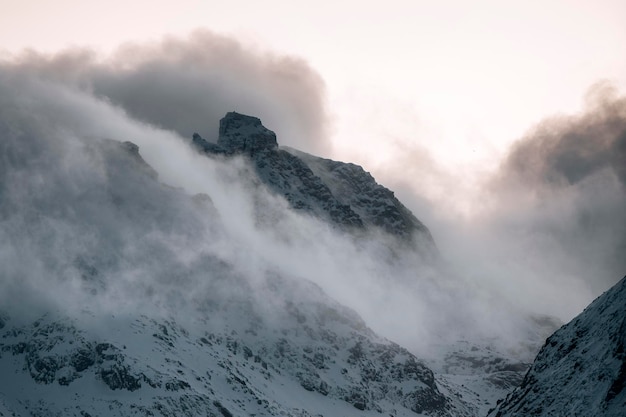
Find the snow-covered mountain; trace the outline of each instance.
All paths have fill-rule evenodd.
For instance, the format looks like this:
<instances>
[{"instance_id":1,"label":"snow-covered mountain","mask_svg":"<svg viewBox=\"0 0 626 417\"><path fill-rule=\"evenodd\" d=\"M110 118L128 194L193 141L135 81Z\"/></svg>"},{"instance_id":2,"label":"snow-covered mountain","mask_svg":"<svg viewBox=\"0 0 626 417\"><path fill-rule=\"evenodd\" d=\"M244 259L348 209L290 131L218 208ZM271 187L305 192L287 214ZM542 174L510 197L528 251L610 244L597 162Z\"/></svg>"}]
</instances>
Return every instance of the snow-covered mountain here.
<instances>
[{"instance_id":1,"label":"snow-covered mountain","mask_svg":"<svg viewBox=\"0 0 626 417\"><path fill-rule=\"evenodd\" d=\"M372 332L357 314L331 299L318 285L283 271L279 265L255 254L254 243L235 236L209 194L191 196L184 190L164 185L133 143L62 135L28 126L21 130L4 130L0 209L2 252L2 314L0 320L0 415L48 416L143 415L268 415L376 415L475 416L473 406L440 385L429 366L405 349ZM362 169L349 168L366 179L357 182L380 196L376 200L348 205L349 192L342 194L343 202L294 155L281 151L272 161L288 171L264 171L260 157L253 167L270 178L284 177L284 191L297 184L294 193L312 213L349 231L370 227L403 228L402 240L414 232L430 237L425 227ZM260 189L255 176L247 179L247 161L232 160L224 171L233 187L240 186L251 196L254 222L276 225L280 201ZM231 152L237 137L246 140L258 138L239 129L225 128L218 146ZM380 203L399 216L392 223L376 224ZM259 144L253 140L250 150L265 149L262 137ZM230 114L225 125L244 116ZM333 188L350 178L344 172ZM250 117L256 130L264 130Z\"/></svg>"},{"instance_id":2,"label":"snow-covered mountain","mask_svg":"<svg viewBox=\"0 0 626 417\"><path fill-rule=\"evenodd\" d=\"M192 167L176 165L172 168L200 193L165 184L134 143L89 136L96 120L77 127L30 116L0 125L2 163L0 167L0 415L66 416L128 415L296 415L481 416L520 381L529 364L519 355L498 349L490 340L465 340L437 347L427 362L369 328L356 312L329 296L321 284L332 282L357 305L365 291L394 290L377 298L401 305L399 294L410 304L427 291L437 297L467 297L462 288L455 290L430 269L440 261L430 232L396 197L359 166L325 159L279 146L275 135L256 118L229 112L221 122L218 140L212 143L195 134L190 147L176 138L159 138L161 146L176 140L164 150L142 138L152 161L186 160ZM452 320L425 306L420 317L402 317L402 327L447 324ZM529 336L530 350L554 323L544 320L530 327L538 332ZM395 306L381 303L376 310L392 310ZM182 152L176 159L166 152ZM133 139L132 134L117 139Z\"/></svg>"},{"instance_id":3,"label":"snow-covered mountain","mask_svg":"<svg viewBox=\"0 0 626 417\"><path fill-rule=\"evenodd\" d=\"M520 386L509 395L488 415L494 417L532 416L536 417L547 416L624 417L626 413L626 276L619 283L598 298L579 315L548 338Z\"/></svg>"},{"instance_id":4,"label":"snow-covered mountain","mask_svg":"<svg viewBox=\"0 0 626 417\"><path fill-rule=\"evenodd\" d=\"M439 390L432 371L405 349L373 334L355 314L328 299L318 288L291 283L276 277L268 278L272 285L263 296L280 300L271 308L261 309L251 297L202 301L213 304L182 323L173 318L130 317L125 314L102 317L93 311L84 310L79 320L50 312L26 324L5 315L2 321L0 349L0 404L15 415L54 416L108 415L113 416L148 415L178 416L223 415L297 415L378 415L382 412L397 416L421 415L435 416L468 415L461 403L445 396Z\"/></svg>"}]
</instances>

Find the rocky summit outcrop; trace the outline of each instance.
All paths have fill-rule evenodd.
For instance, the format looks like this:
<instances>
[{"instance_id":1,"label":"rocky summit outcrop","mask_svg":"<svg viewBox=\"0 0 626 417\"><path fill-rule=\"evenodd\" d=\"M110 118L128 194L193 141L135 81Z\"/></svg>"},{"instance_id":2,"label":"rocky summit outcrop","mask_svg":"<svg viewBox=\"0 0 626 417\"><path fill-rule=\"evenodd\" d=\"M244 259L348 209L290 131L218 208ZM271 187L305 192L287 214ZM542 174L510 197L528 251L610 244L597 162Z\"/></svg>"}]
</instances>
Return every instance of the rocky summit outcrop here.
<instances>
[{"instance_id":1,"label":"rocky summit outcrop","mask_svg":"<svg viewBox=\"0 0 626 417\"><path fill-rule=\"evenodd\" d=\"M275 133L264 127L258 118L244 115L230 111L220 122L219 138L216 143L208 141L197 134L193 135L192 143L204 154L225 156L244 155L250 159L260 180L272 191L284 197L294 209L307 212L331 223L343 229L353 230L377 229L407 241L415 239L425 244L424 246L434 251L434 243L429 231L394 195L392 191L378 184L372 176L358 165L321 158L292 149L278 147Z\"/></svg>"},{"instance_id":2,"label":"rocky summit outcrop","mask_svg":"<svg viewBox=\"0 0 626 417\"><path fill-rule=\"evenodd\" d=\"M217 144L209 142L202 138L199 134L195 133L192 138L194 144L208 153L229 155L242 154L254 155L260 151L274 149L278 147L275 133L263 126L259 118L234 112L229 112L220 122L219 135Z\"/></svg>"},{"instance_id":3,"label":"rocky summit outcrop","mask_svg":"<svg viewBox=\"0 0 626 417\"><path fill-rule=\"evenodd\" d=\"M221 120L218 141L218 146L231 153L244 152L248 152L252 153L266 149L273 149L278 147L275 133L263 126L260 119L255 117L244 115L234 112L230 112Z\"/></svg>"},{"instance_id":4,"label":"rocky summit outcrop","mask_svg":"<svg viewBox=\"0 0 626 417\"><path fill-rule=\"evenodd\" d=\"M597 299L578 316L549 337L520 386L515 390L488 415L491 417L546 417L550 416L585 417L626 417L626 276L620 282Z\"/></svg>"}]
</instances>

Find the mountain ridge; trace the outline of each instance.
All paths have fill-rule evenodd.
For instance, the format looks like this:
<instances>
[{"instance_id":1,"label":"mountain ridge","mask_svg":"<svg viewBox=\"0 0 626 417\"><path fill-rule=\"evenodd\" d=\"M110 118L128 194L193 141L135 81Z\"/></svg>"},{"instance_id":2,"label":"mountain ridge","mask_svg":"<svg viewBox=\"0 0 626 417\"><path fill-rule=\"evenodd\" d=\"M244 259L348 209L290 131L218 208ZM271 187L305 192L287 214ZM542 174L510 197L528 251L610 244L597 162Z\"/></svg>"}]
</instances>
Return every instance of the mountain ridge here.
<instances>
[{"instance_id":1,"label":"mountain ridge","mask_svg":"<svg viewBox=\"0 0 626 417\"><path fill-rule=\"evenodd\" d=\"M521 384L489 414L490 417L553 416L620 417L626 414L626 276L621 281L593 301L586 309L570 322L562 327L547 339Z\"/></svg>"},{"instance_id":2,"label":"mountain ridge","mask_svg":"<svg viewBox=\"0 0 626 417\"><path fill-rule=\"evenodd\" d=\"M421 247L436 254L436 247L430 231L394 196L393 192L378 184L371 175L358 165L321 158L292 149L279 147L274 132L264 127L258 118L229 111L220 122L220 131L217 143L209 142L196 133L192 139L193 145L200 151L208 155L217 156L245 155L251 160L261 181L274 192L284 197L294 209L303 211L319 216L344 229L355 231L374 228L407 242L418 240Z\"/></svg>"}]
</instances>

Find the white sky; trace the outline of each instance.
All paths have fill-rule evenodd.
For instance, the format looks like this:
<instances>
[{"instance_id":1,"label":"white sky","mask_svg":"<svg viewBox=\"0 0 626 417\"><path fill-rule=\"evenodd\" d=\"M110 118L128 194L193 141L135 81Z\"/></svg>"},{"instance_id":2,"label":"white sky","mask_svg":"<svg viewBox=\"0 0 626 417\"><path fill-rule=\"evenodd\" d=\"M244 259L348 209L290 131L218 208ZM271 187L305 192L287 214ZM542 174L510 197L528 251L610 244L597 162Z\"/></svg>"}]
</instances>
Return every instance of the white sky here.
<instances>
[{"instance_id":1,"label":"white sky","mask_svg":"<svg viewBox=\"0 0 626 417\"><path fill-rule=\"evenodd\" d=\"M626 89L626 0L566 0L384 1L329 0L303 1L267 0L263 1L129 0L0 0L0 48L13 53L27 47L51 52L69 46L92 46L107 52L125 41L157 40L165 34L184 35L199 27L231 35L266 50L297 55L307 60L327 83L330 109L335 120L334 157L363 164L377 174L397 159L399 149L424 147L437 165L469 181L496 167L508 145L545 116L580 110L586 90L599 79L611 79L623 93Z\"/></svg>"}]
</instances>

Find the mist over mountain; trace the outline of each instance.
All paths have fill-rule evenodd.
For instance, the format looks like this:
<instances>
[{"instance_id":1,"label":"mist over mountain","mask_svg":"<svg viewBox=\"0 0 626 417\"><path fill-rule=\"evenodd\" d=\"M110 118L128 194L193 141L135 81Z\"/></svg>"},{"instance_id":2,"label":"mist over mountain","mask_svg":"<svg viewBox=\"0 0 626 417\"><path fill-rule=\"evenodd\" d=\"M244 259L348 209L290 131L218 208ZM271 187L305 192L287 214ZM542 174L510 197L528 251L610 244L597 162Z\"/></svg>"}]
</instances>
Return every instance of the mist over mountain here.
<instances>
[{"instance_id":1,"label":"mist over mountain","mask_svg":"<svg viewBox=\"0 0 626 417\"><path fill-rule=\"evenodd\" d=\"M400 310L408 317L436 304L415 305L419 293L425 304L431 295L458 297L438 282L439 273L419 255L421 248L406 241L411 234L432 244L429 231L363 169L349 167L357 184L369 187L374 197L350 206L336 199L331 191L351 177L326 171L324 177L340 176L329 187L307 167L306 175L290 168L308 166L291 153L271 171L291 184L311 180L322 195L302 187L299 198L310 204L294 208L271 184L267 184L249 156L198 153L190 141L130 120L121 111L66 86L29 81L2 84L10 101L3 121L2 232L3 236L2 327L2 374L16 377L2 379L2 405L13 413L39 415L99 413L106 409L121 416L131 413L199 414L231 411L299 415L318 410L332 414L346 407L373 412L392 410L399 415L472 415L485 406L455 398L456 382L448 379L440 388L430 367L407 350L375 334L359 316L330 297L364 312L378 310L381 321L396 320ZM432 334L413 350L428 350L432 343L461 335L437 335L433 329L460 318L443 304L442 310L414 323L416 334ZM184 169L156 170L144 161L142 148L129 141L119 142L97 131L99 127L151 147L153 161L176 158ZM243 143L256 144L251 127L269 135L257 119L232 113L223 119L221 145L233 135L225 126L237 119L244 121ZM193 175L196 193L160 182L161 174ZM405 222L377 224L381 206ZM122 402L107 400L107 390L135 393ZM283 400L282 387L296 383L297 401ZM361 222L346 223L331 213L337 206ZM355 193L349 189L337 197L349 201ZM308 156L310 160L324 165L333 162ZM55 387L64 387L63 396L54 396ZM228 389L213 381L225 378ZM197 373L198 366L206 368L205 377ZM258 377L270 381L258 386ZM494 387L491 391L502 394L503 388ZM100 135L82 134L92 129Z\"/></svg>"},{"instance_id":2,"label":"mist over mountain","mask_svg":"<svg viewBox=\"0 0 626 417\"><path fill-rule=\"evenodd\" d=\"M438 387L432 370L407 350L375 334L357 314L328 297L306 274L333 273L317 281L342 278L339 260L333 261L325 251L318 269L299 270L306 258L283 262L270 253L282 244L299 251L323 240L359 263L347 265L366 276L368 267L396 269L389 260L399 261L420 248L408 244L406 255L399 251L407 244L405 234L385 236L385 229L368 237L361 221L357 235L336 226L314 210L292 211L288 202L263 187L263 183L246 158L214 159L196 153L190 143L177 142L191 158L214 166L213 178L223 178L224 194L192 194L159 182L158 173L144 161L134 143L67 135L67 130L42 130L35 119L18 129L4 131L6 171L2 183L3 266L1 367L5 376L0 387L2 407L10 413L38 415L80 415L106 412L115 415L184 415L246 413L265 415L345 412L346 408L378 413L386 409L397 415L473 415L481 406L454 398L454 384ZM236 120L244 120L245 140L256 141L250 127L266 132L257 119L230 112L222 121L223 127ZM415 291L409 276L388 275L386 285ZM264 233L271 236L274 248L255 247ZM220 200L248 205L221 212ZM412 216L414 233L430 235ZM396 199L375 201L398 210ZM358 285L346 278L342 285L352 285L359 294ZM395 242L395 252L390 254L388 244ZM222 141L228 138L229 131L224 127ZM122 401L115 391L127 392ZM224 213L233 217L230 222L223 220ZM302 177L291 172L292 182ZM376 237L371 245L361 242ZM310 194L312 203L320 196ZM423 263L418 256L413 266Z\"/></svg>"},{"instance_id":3,"label":"mist over mountain","mask_svg":"<svg viewBox=\"0 0 626 417\"><path fill-rule=\"evenodd\" d=\"M488 173L476 185L462 172L449 172L436 165L426 150L381 137L382 149L387 156L383 165L368 159L359 163L385 185L429 228L448 264L492 303L502 303L530 313L541 311L568 321L590 301L613 284L625 267L622 252L625 220L622 207L626 202L626 194L619 182L619 157L624 118L623 97L606 81L591 88L581 114L559 116L542 121L513 147L498 173ZM238 40L199 29L185 38L167 37L159 41L125 44L108 57L87 48L72 48L52 55L29 51L6 57L1 64L6 82L49 84L91 100L107 103L133 121L161 131L174 132L184 140L196 132L207 141L216 143L220 117L232 110L259 117L279 136L281 145L328 158L332 156L333 113L327 104L323 79L304 60L267 51ZM207 187L196 182L197 173L182 172L189 165L174 157L181 151L172 151L170 158L135 139L147 161L159 171L164 182L200 193ZM107 118L90 116L83 108L62 117L85 136L103 136L120 140L119 123L106 123ZM570 172L578 165L582 172L573 183L539 180L551 169L559 179L560 166ZM450 209L450 204L472 204L474 216L460 216ZM469 196L467 187L476 188Z\"/></svg>"},{"instance_id":4,"label":"mist over mountain","mask_svg":"<svg viewBox=\"0 0 626 417\"><path fill-rule=\"evenodd\" d=\"M392 192L376 183L369 173L357 166L320 158L295 150L282 150L278 148L275 134L263 126L258 118L230 112L220 122L220 134L217 143L208 142L196 133L193 137L193 144L203 152L209 155L247 155L253 163L259 179L273 191L285 197L292 208L313 214L351 232L368 229L378 229L392 236L404 239L410 244L418 245L423 253L436 251L432 237L427 228L404 206L394 197Z\"/></svg>"},{"instance_id":5,"label":"mist over mountain","mask_svg":"<svg viewBox=\"0 0 626 417\"><path fill-rule=\"evenodd\" d=\"M475 224L437 222L433 206L423 212L408 209L424 207L383 186L362 166L330 159L329 126L321 79L303 60L258 52L228 38L198 32L186 40L170 39L155 44L127 46L107 61L84 49L46 56L31 51L0 64L0 343L0 413L23 415L302 415L483 415L520 382L542 343L589 294L608 284L622 266L624 188L621 167L623 100L616 96L544 134L530 135L514 148L486 194L493 218L477 217ZM584 144L589 138L601 137L602 150ZM503 242L502 230L514 238Z\"/></svg>"}]
</instances>

